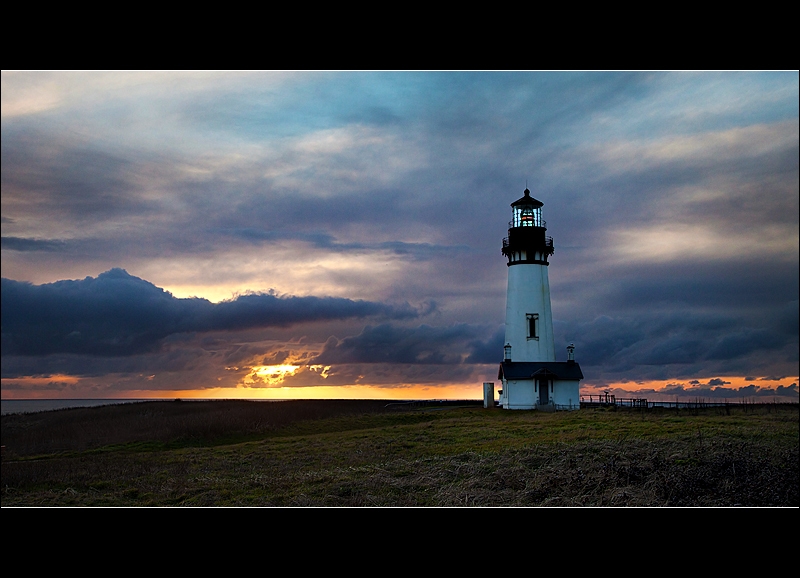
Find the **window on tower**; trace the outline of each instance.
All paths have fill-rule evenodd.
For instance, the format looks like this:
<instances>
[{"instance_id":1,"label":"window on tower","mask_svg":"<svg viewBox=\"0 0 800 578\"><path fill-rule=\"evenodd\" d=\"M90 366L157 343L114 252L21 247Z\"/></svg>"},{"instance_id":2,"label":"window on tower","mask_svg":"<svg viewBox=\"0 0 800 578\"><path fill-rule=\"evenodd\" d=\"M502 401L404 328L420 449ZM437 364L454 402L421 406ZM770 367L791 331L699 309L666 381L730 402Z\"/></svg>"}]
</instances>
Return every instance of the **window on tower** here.
<instances>
[{"instance_id":1,"label":"window on tower","mask_svg":"<svg viewBox=\"0 0 800 578\"><path fill-rule=\"evenodd\" d=\"M526 314L527 324L527 339L538 339L539 337L538 327L539 321L539 314Z\"/></svg>"}]
</instances>

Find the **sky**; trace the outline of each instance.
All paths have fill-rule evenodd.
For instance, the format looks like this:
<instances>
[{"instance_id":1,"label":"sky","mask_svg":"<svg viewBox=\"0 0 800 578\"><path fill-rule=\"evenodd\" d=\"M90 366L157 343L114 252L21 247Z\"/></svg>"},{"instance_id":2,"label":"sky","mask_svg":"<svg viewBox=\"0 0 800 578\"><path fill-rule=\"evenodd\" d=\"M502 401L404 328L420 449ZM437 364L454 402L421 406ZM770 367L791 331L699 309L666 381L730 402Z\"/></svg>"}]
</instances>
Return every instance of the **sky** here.
<instances>
[{"instance_id":1,"label":"sky","mask_svg":"<svg viewBox=\"0 0 800 578\"><path fill-rule=\"evenodd\" d=\"M495 382L503 351L507 266L501 250L514 203L527 187L539 201L555 248L549 272L557 360L564 360L570 342L584 374L580 393L673 400L798 401L799 343L798 71L2 71L2 398L268 398L481 399L484 382Z\"/></svg>"}]
</instances>

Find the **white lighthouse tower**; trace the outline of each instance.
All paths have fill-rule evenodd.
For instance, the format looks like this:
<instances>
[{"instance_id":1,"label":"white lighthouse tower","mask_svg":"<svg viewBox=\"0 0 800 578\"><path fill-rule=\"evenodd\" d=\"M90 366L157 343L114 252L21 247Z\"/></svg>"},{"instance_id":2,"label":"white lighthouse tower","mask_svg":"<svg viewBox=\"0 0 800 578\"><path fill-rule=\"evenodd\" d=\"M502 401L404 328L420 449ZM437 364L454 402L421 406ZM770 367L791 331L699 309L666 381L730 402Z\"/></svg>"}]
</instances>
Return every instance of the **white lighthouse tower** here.
<instances>
[{"instance_id":1,"label":"white lighthouse tower","mask_svg":"<svg viewBox=\"0 0 800 578\"><path fill-rule=\"evenodd\" d=\"M508 275L505 343L510 346L514 361L538 362L556 361L553 335L548 270L548 257L554 253L553 238L545 236L546 228L541 209L544 204L530 196L530 191L525 189L523 197L512 204L512 220L509 224L508 237L504 239L502 252L508 259Z\"/></svg>"},{"instance_id":2,"label":"white lighthouse tower","mask_svg":"<svg viewBox=\"0 0 800 578\"><path fill-rule=\"evenodd\" d=\"M548 272L549 258L554 252L553 238L546 235L546 224L542 217L542 203L530 196L530 192L526 187L523 197L511 204L512 214L507 236L503 241L502 252L508 259L508 276L504 357L499 373L503 386L500 395L500 405L507 409L579 409L579 381L584 377L573 357L574 346L570 346L568 359L564 362L556 362Z\"/></svg>"}]
</instances>

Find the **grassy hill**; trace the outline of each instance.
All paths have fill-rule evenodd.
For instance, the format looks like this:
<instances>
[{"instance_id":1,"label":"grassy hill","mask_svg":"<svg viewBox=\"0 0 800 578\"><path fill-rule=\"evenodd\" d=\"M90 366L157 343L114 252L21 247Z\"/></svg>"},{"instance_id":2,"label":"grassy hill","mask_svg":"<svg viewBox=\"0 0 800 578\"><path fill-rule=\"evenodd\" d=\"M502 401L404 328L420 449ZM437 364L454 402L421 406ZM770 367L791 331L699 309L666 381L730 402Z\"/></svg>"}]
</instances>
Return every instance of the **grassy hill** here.
<instances>
[{"instance_id":1,"label":"grassy hill","mask_svg":"<svg viewBox=\"0 0 800 578\"><path fill-rule=\"evenodd\" d=\"M385 401L326 400L270 403L240 401L186 402L150 402L2 416L2 506L669 506L798 506L798 405L750 405L730 408L633 410L608 408L554 413L484 409L476 402L417 405L389 404Z\"/></svg>"}]
</instances>

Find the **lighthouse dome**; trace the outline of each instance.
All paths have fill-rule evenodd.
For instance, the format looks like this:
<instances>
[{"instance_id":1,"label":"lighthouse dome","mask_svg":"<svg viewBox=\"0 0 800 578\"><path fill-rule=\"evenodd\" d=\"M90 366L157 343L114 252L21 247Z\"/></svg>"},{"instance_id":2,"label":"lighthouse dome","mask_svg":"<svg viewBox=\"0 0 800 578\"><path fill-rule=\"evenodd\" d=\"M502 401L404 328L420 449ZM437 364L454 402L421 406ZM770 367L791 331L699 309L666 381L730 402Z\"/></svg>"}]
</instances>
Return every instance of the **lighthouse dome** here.
<instances>
[{"instance_id":1,"label":"lighthouse dome","mask_svg":"<svg viewBox=\"0 0 800 578\"><path fill-rule=\"evenodd\" d=\"M528 205L535 208L539 208L543 206L542 202L530 196L530 191L526 188L524 192L524 196L510 205L514 207L525 205Z\"/></svg>"}]
</instances>

